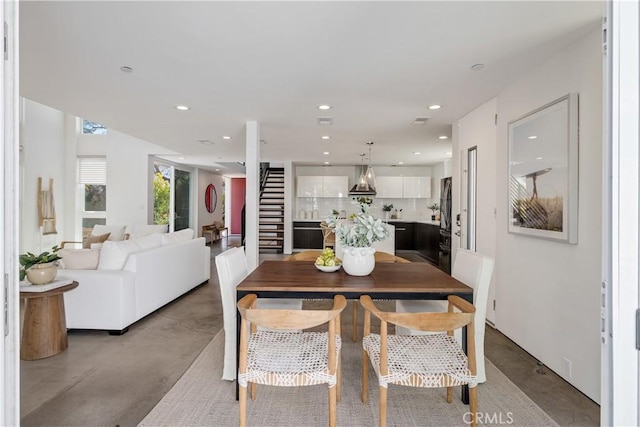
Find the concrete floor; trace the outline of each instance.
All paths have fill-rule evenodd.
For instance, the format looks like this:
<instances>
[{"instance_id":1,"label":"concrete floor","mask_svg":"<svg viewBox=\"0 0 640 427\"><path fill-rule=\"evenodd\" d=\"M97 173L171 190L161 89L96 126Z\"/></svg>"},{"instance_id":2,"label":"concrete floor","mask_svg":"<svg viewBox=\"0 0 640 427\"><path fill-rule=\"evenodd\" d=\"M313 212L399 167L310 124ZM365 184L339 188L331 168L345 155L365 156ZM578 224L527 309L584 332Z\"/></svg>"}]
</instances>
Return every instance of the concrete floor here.
<instances>
[{"instance_id":1,"label":"concrete floor","mask_svg":"<svg viewBox=\"0 0 640 427\"><path fill-rule=\"evenodd\" d=\"M222 311L214 262L210 281L131 326L129 332L121 336L112 336L100 331L69 331L69 348L61 354L37 361L21 361L21 426L136 426L182 375L201 351L222 327ZM599 406L545 367L538 366L536 360L498 331L487 326L485 355L533 400L562 426L599 426ZM212 257L231 246L239 245L239 239L232 236L228 242L218 242L212 245ZM419 256L405 252L402 256L413 261L424 261ZM343 325L350 325L350 310L345 310ZM281 259L283 255L264 255L261 259Z\"/></svg>"}]
</instances>

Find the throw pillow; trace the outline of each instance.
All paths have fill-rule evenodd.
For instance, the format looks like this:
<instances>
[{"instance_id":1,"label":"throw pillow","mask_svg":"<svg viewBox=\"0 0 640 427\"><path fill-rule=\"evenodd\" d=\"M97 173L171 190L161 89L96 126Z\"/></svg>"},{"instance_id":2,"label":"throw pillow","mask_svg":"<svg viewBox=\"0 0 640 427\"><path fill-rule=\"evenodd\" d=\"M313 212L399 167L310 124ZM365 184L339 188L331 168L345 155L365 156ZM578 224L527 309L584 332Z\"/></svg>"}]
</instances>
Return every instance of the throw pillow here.
<instances>
[{"instance_id":1,"label":"throw pillow","mask_svg":"<svg viewBox=\"0 0 640 427\"><path fill-rule=\"evenodd\" d=\"M100 250L96 249L60 249L57 254L63 258L59 261L59 265L62 269L79 270L94 270L97 268L100 254Z\"/></svg>"},{"instance_id":2,"label":"throw pillow","mask_svg":"<svg viewBox=\"0 0 640 427\"><path fill-rule=\"evenodd\" d=\"M137 225L133 227L133 231L131 234L131 238L138 238L147 236L153 234L162 234L167 233L168 229L168 224L152 224L150 225Z\"/></svg>"},{"instance_id":3,"label":"throw pillow","mask_svg":"<svg viewBox=\"0 0 640 427\"><path fill-rule=\"evenodd\" d=\"M83 249L87 249L91 248L91 245L97 243L102 243L106 241L109 237L111 233L105 233L107 234L98 235L94 235L92 234L88 235L83 245Z\"/></svg>"},{"instance_id":4,"label":"throw pillow","mask_svg":"<svg viewBox=\"0 0 640 427\"><path fill-rule=\"evenodd\" d=\"M114 225L107 225L95 224L91 234L96 235L104 234L108 232L111 233L110 237L107 239L110 241L119 241L123 240L125 236L126 226Z\"/></svg>"},{"instance_id":5,"label":"throw pillow","mask_svg":"<svg viewBox=\"0 0 640 427\"><path fill-rule=\"evenodd\" d=\"M98 266L98 270L122 270L130 254L132 254L156 247L161 246L161 235L156 234L136 239L117 241L104 241L100 254Z\"/></svg>"},{"instance_id":6,"label":"throw pillow","mask_svg":"<svg viewBox=\"0 0 640 427\"><path fill-rule=\"evenodd\" d=\"M180 242L190 240L194 238L194 230L189 228L171 233L161 235L162 239L162 245L166 245Z\"/></svg>"}]
</instances>

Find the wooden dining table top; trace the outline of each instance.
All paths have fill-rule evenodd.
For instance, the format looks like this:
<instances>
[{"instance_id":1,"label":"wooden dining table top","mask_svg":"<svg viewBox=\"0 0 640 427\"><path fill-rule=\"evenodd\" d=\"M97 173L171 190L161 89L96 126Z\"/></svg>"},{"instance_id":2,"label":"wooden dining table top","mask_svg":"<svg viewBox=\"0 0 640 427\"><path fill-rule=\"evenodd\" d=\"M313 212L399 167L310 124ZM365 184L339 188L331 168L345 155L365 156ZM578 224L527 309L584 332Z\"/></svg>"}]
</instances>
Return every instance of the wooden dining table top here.
<instances>
[{"instance_id":1,"label":"wooden dining table top","mask_svg":"<svg viewBox=\"0 0 640 427\"><path fill-rule=\"evenodd\" d=\"M351 276L342 269L335 272L323 272L316 269L312 261L264 261L237 286L238 296L252 292L313 293L334 293L353 294L382 293L405 294L440 294L444 296L454 294L470 299L473 294L473 289L428 263L377 263L372 273L366 276Z\"/></svg>"}]
</instances>

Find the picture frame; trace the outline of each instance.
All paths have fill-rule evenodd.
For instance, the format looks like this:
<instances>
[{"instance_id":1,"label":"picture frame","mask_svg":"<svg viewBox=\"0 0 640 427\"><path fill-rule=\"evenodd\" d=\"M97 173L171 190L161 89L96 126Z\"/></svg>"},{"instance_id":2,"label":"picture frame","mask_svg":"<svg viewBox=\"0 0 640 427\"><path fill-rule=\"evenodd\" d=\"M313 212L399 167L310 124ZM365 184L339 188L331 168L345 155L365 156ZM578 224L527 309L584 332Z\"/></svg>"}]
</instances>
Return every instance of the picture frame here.
<instances>
[{"instance_id":1,"label":"picture frame","mask_svg":"<svg viewBox=\"0 0 640 427\"><path fill-rule=\"evenodd\" d=\"M578 94L571 93L553 101L515 120L508 123L508 180L509 184L508 211L508 233L556 241L575 245L578 240L578 157L579 144L578 137L579 128L578 117L579 111Z\"/></svg>"}]
</instances>

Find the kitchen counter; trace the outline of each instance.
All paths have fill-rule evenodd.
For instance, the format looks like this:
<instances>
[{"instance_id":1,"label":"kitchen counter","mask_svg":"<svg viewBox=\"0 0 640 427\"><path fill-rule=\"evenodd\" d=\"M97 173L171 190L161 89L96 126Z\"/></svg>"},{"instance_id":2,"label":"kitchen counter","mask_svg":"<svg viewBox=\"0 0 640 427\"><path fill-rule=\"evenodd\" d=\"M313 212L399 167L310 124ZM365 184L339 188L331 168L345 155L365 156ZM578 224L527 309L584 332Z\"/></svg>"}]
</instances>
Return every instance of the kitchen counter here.
<instances>
[{"instance_id":1,"label":"kitchen counter","mask_svg":"<svg viewBox=\"0 0 640 427\"><path fill-rule=\"evenodd\" d=\"M384 222L413 223L417 223L435 225L440 226L440 221L425 220L407 219L391 219L387 220L383 220ZM316 219L306 219L294 218L293 221L296 222L321 222L327 218L321 217Z\"/></svg>"}]
</instances>

